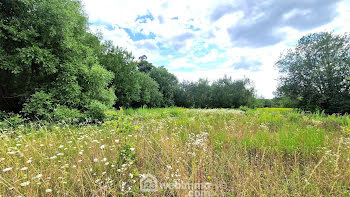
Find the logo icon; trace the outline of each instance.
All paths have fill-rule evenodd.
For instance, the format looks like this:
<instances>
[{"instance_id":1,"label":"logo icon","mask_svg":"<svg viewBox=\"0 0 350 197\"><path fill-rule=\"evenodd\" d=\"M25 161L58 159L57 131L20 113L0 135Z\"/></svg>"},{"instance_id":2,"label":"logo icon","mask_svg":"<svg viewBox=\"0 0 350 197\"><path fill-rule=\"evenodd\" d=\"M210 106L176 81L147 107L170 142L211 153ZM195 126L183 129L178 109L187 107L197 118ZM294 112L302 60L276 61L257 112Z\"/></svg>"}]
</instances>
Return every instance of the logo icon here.
<instances>
[{"instance_id":1,"label":"logo icon","mask_svg":"<svg viewBox=\"0 0 350 197\"><path fill-rule=\"evenodd\" d=\"M140 191L143 192L154 192L158 191L158 182L157 178L150 174L147 174L143 175L140 181Z\"/></svg>"}]
</instances>

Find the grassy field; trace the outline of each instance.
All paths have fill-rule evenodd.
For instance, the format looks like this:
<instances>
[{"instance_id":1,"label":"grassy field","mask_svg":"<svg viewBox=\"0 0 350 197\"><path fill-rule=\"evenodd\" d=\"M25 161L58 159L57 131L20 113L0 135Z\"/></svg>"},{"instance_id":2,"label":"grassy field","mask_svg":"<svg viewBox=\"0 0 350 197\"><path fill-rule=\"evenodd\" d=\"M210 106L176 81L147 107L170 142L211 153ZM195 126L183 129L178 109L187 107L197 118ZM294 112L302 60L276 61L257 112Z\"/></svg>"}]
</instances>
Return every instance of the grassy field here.
<instances>
[{"instance_id":1,"label":"grassy field","mask_svg":"<svg viewBox=\"0 0 350 197\"><path fill-rule=\"evenodd\" d=\"M303 114L290 109L257 109L244 112L236 110L216 109L196 109L168 108L166 109L148 109L126 110L117 114L110 120L100 125L75 125L34 123L11 130L2 131L0 141L0 196L173 196L322 196L350 196L350 116L328 116L321 114ZM161 185L155 192L141 192L140 187L140 180L148 174L153 175ZM195 184L190 187L170 187L170 183Z\"/></svg>"}]
</instances>

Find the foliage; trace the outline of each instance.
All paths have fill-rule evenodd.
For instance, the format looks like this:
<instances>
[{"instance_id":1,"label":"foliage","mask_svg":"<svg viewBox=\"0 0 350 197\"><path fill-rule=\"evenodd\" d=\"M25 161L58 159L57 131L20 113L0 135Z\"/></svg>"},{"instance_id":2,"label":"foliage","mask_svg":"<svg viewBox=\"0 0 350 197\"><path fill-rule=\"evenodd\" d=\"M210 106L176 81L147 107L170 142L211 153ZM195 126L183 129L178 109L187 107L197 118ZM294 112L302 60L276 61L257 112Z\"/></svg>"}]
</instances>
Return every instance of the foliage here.
<instances>
[{"instance_id":1,"label":"foliage","mask_svg":"<svg viewBox=\"0 0 350 197\"><path fill-rule=\"evenodd\" d=\"M280 84L278 90L280 95L289 97L293 100L298 101L298 106L303 109L313 111L320 110L324 110L328 113L350 113L350 81L346 80L347 74L350 73L350 38L349 34L339 35L332 33L322 32L307 35L300 39L296 47L290 49L282 55L276 65L281 73Z\"/></svg>"},{"instance_id":2,"label":"foliage","mask_svg":"<svg viewBox=\"0 0 350 197\"><path fill-rule=\"evenodd\" d=\"M64 106L59 106L54 110L53 115L53 117L55 121L62 121L66 123L68 123L81 122L85 120L86 116L79 111L80 110L74 109L69 109L68 107Z\"/></svg>"},{"instance_id":3,"label":"foliage","mask_svg":"<svg viewBox=\"0 0 350 197\"><path fill-rule=\"evenodd\" d=\"M180 84L175 97L176 105L180 106L189 107L202 108L211 107L211 98L213 97L211 94L211 87L208 80L206 79L199 79L198 81L194 82L189 82L185 81L181 83Z\"/></svg>"},{"instance_id":4,"label":"foliage","mask_svg":"<svg viewBox=\"0 0 350 197\"><path fill-rule=\"evenodd\" d=\"M89 118L93 119L91 120L103 121L106 117L105 111L109 110L108 109L108 107L102 103L96 100L94 101L92 101L87 107L87 112L86 112Z\"/></svg>"},{"instance_id":5,"label":"foliage","mask_svg":"<svg viewBox=\"0 0 350 197\"><path fill-rule=\"evenodd\" d=\"M174 103L174 98L178 85L178 80L175 75L172 74L168 72L166 68L162 67L157 67L159 68L154 68L150 71L149 76L159 84L159 90L160 92L163 96L163 100L161 104L161 106L165 107L172 106L176 103Z\"/></svg>"},{"instance_id":6,"label":"foliage","mask_svg":"<svg viewBox=\"0 0 350 197\"><path fill-rule=\"evenodd\" d=\"M16 129L20 126L25 124L25 119L23 118L18 114L7 114L7 115L0 119L0 131L6 129L8 129L13 128L11 129Z\"/></svg>"},{"instance_id":7,"label":"foliage","mask_svg":"<svg viewBox=\"0 0 350 197\"><path fill-rule=\"evenodd\" d=\"M141 72L146 73L148 73L154 68L156 67L152 65L154 64L148 62L147 60L147 56L146 55L142 55L144 56L139 57L139 61L137 65L137 69Z\"/></svg>"},{"instance_id":8,"label":"foliage","mask_svg":"<svg viewBox=\"0 0 350 197\"><path fill-rule=\"evenodd\" d=\"M230 108L232 107L237 108L241 106L249 106L253 103L254 95L254 89L250 88L248 88L251 82L247 79L234 81L231 80L233 79L225 77L221 79L219 79L212 84L211 91L212 98L211 102L211 106L214 108L222 107L225 108Z\"/></svg>"},{"instance_id":9,"label":"foliage","mask_svg":"<svg viewBox=\"0 0 350 197\"><path fill-rule=\"evenodd\" d=\"M115 90L115 95L117 96L117 100L115 106L118 107L120 106L125 107L130 107L133 102L138 102L140 99L140 86L137 80L137 74L136 63L132 54L125 50L121 48L113 46L112 42L106 42L104 45L104 51L101 55L99 59L102 65L115 75L112 84L112 85Z\"/></svg>"},{"instance_id":10,"label":"foliage","mask_svg":"<svg viewBox=\"0 0 350 197\"><path fill-rule=\"evenodd\" d=\"M136 102L133 103L133 107L141 107L145 106L152 107L160 107L161 104L163 100L163 96L161 92L159 90L159 86L157 82L153 80L150 76L144 73L140 72L136 74L139 86L140 84L140 101Z\"/></svg>"},{"instance_id":11,"label":"foliage","mask_svg":"<svg viewBox=\"0 0 350 197\"><path fill-rule=\"evenodd\" d=\"M253 107L255 102L254 95L254 89L250 87L250 82L248 79L240 80L233 81L232 79L225 76L225 77L214 82L210 85L208 80L200 79L196 82L184 82L180 83L179 88L175 97L176 105L185 107L204 108L237 108L241 106L246 106Z\"/></svg>"},{"instance_id":12,"label":"foliage","mask_svg":"<svg viewBox=\"0 0 350 197\"><path fill-rule=\"evenodd\" d=\"M92 46L92 43L99 44L97 37L87 32L87 20L79 1L63 0L50 0L46 1L36 0L15 0L13 1L4 1L0 5L0 110L19 112L23 111L31 117L47 118L48 112L52 112L54 106L44 106L50 103L44 103L41 107L50 107L46 109L40 109L33 104L27 103L32 99L31 95L35 95L39 92L44 92L52 98L58 104L82 110L93 100L98 100L109 107L115 98L108 86L111 76L99 64L95 53L99 50L99 46ZM34 115L37 110L40 114Z\"/></svg>"},{"instance_id":13,"label":"foliage","mask_svg":"<svg viewBox=\"0 0 350 197\"><path fill-rule=\"evenodd\" d=\"M47 120L51 118L52 112L54 111L56 102L51 94L46 93L42 91L39 91L32 95L23 106L23 110L22 111L25 116L29 118L39 120L43 119Z\"/></svg>"}]
</instances>

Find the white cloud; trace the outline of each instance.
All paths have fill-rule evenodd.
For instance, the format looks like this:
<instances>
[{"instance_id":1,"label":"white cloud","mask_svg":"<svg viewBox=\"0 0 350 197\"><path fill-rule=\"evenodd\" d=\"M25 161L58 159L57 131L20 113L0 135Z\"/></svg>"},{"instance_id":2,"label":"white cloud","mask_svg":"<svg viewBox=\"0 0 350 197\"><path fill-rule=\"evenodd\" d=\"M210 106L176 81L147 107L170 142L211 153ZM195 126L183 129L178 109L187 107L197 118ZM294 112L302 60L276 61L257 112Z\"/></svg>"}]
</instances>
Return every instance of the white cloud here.
<instances>
[{"instance_id":1,"label":"white cloud","mask_svg":"<svg viewBox=\"0 0 350 197\"><path fill-rule=\"evenodd\" d=\"M331 31L335 29L337 33L350 32L350 28L347 24L350 20L350 1L344 0L339 2L337 6L338 15L330 22L312 29L304 30L298 30L289 26L285 26L277 30L283 35L282 41L272 45L258 48L254 48L244 45L237 47L232 40L232 36L227 28L249 21L245 18L248 11L253 13L250 21L265 17L264 13L254 13L257 10L248 9L250 4L242 0L210 0L206 1L200 0L149 0L145 1L133 0L124 1L120 0L83 0L85 8L91 22L101 22L109 24L115 27L112 31L101 24L90 27L93 32L100 31L104 36L104 40L111 40L117 45L125 48L133 53L136 58L145 54L150 62L170 62L166 66L170 71L177 75L179 79L194 80L201 78L207 78L212 81L227 75L234 79L249 78L254 82L258 94L269 98L273 97L272 91L276 91L278 74L274 64L283 50L296 43L299 38L308 33L320 31ZM243 60L261 63L258 70L240 69L234 69L233 64L241 61L243 56ZM134 41L123 28L127 28L134 32L138 32L147 35L155 34L155 39L144 38L144 40ZM296 10L280 15L286 20L296 15L307 15L306 10ZM134 20L139 16L150 14L154 17L154 21L148 20L146 24ZM203 67L207 62L216 62L219 58L223 58L227 61L213 68ZM212 14L216 9L221 9L222 13L214 16ZM241 10L236 6L243 2L246 7ZM260 38L261 32L248 32ZM194 70L180 72L183 68ZM162 48L158 48L158 44L163 44ZM202 56L197 54L203 52Z\"/></svg>"},{"instance_id":2,"label":"white cloud","mask_svg":"<svg viewBox=\"0 0 350 197\"><path fill-rule=\"evenodd\" d=\"M190 61L186 58L179 58L174 60L169 63L168 68L170 70L174 70L182 68L194 68L198 69L199 67L194 64L188 62Z\"/></svg>"}]
</instances>

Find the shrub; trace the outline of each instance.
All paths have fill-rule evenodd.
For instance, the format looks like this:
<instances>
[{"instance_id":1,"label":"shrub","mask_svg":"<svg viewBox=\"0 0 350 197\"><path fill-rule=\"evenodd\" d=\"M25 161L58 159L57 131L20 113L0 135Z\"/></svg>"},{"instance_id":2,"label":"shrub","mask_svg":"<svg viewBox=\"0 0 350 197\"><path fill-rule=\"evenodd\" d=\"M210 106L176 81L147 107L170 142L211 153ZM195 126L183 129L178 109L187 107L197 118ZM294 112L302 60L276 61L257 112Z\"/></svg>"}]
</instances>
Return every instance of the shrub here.
<instances>
[{"instance_id":1,"label":"shrub","mask_svg":"<svg viewBox=\"0 0 350 197\"><path fill-rule=\"evenodd\" d=\"M239 110L246 112L247 112L250 108L246 106L241 106L240 105Z\"/></svg>"},{"instance_id":2,"label":"shrub","mask_svg":"<svg viewBox=\"0 0 350 197\"><path fill-rule=\"evenodd\" d=\"M7 113L3 111L0 111L0 120L4 119L6 117Z\"/></svg>"},{"instance_id":3,"label":"shrub","mask_svg":"<svg viewBox=\"0 0 350 197\"><path fill-rule=\"evenodd\" d=\"M74 109L69 109L68 107L64 106L59 106L54 110L53 114L55 122L56 121L63 121L67 123L78 122L80 122L84 120L86 116L79 111L80 110Z\"/></svg>"},{"instance_id":4,"label":"shrub","mask_svg":"<svg viewBox=\"0 0 350 197\"><path fill-rule=\"evenodd\" d=\"M35 93L27 100L27 101L24 105L22 112L23 112L25 116L31 119L40 119L40 120L44 119L46 120L50 118L53 111L55 107L54 100L51 94L45 93L44 91L40 91Z\"/></svg>"},{"instance_id":5,"label":"shrub","mask_svg":"<svg viewBox=\"0 0 350 197\"><path fill-rule=\"evenodd\" d=\"M91 103L87 108L87 113L88 117L94 120L102 121L106 118L106 114L104 112L108 110L107 106L106 106L100 102L95 100L96 101L91 102Z\"/></svg>"},{"instance_id":6,"label":"shrub","mask_svg":"<svg viewBox=\"0 0 350 197\"><path fill-rule=\"evenodd\" d=\"M26 120L19 115L17 114L10 114L8 115L3 117L4 119L4 120L0 122L0 129L4 129L13 128L15 129L19 127L19 126L24 124L25 121Z\"/></svg>"}]
</instances>

